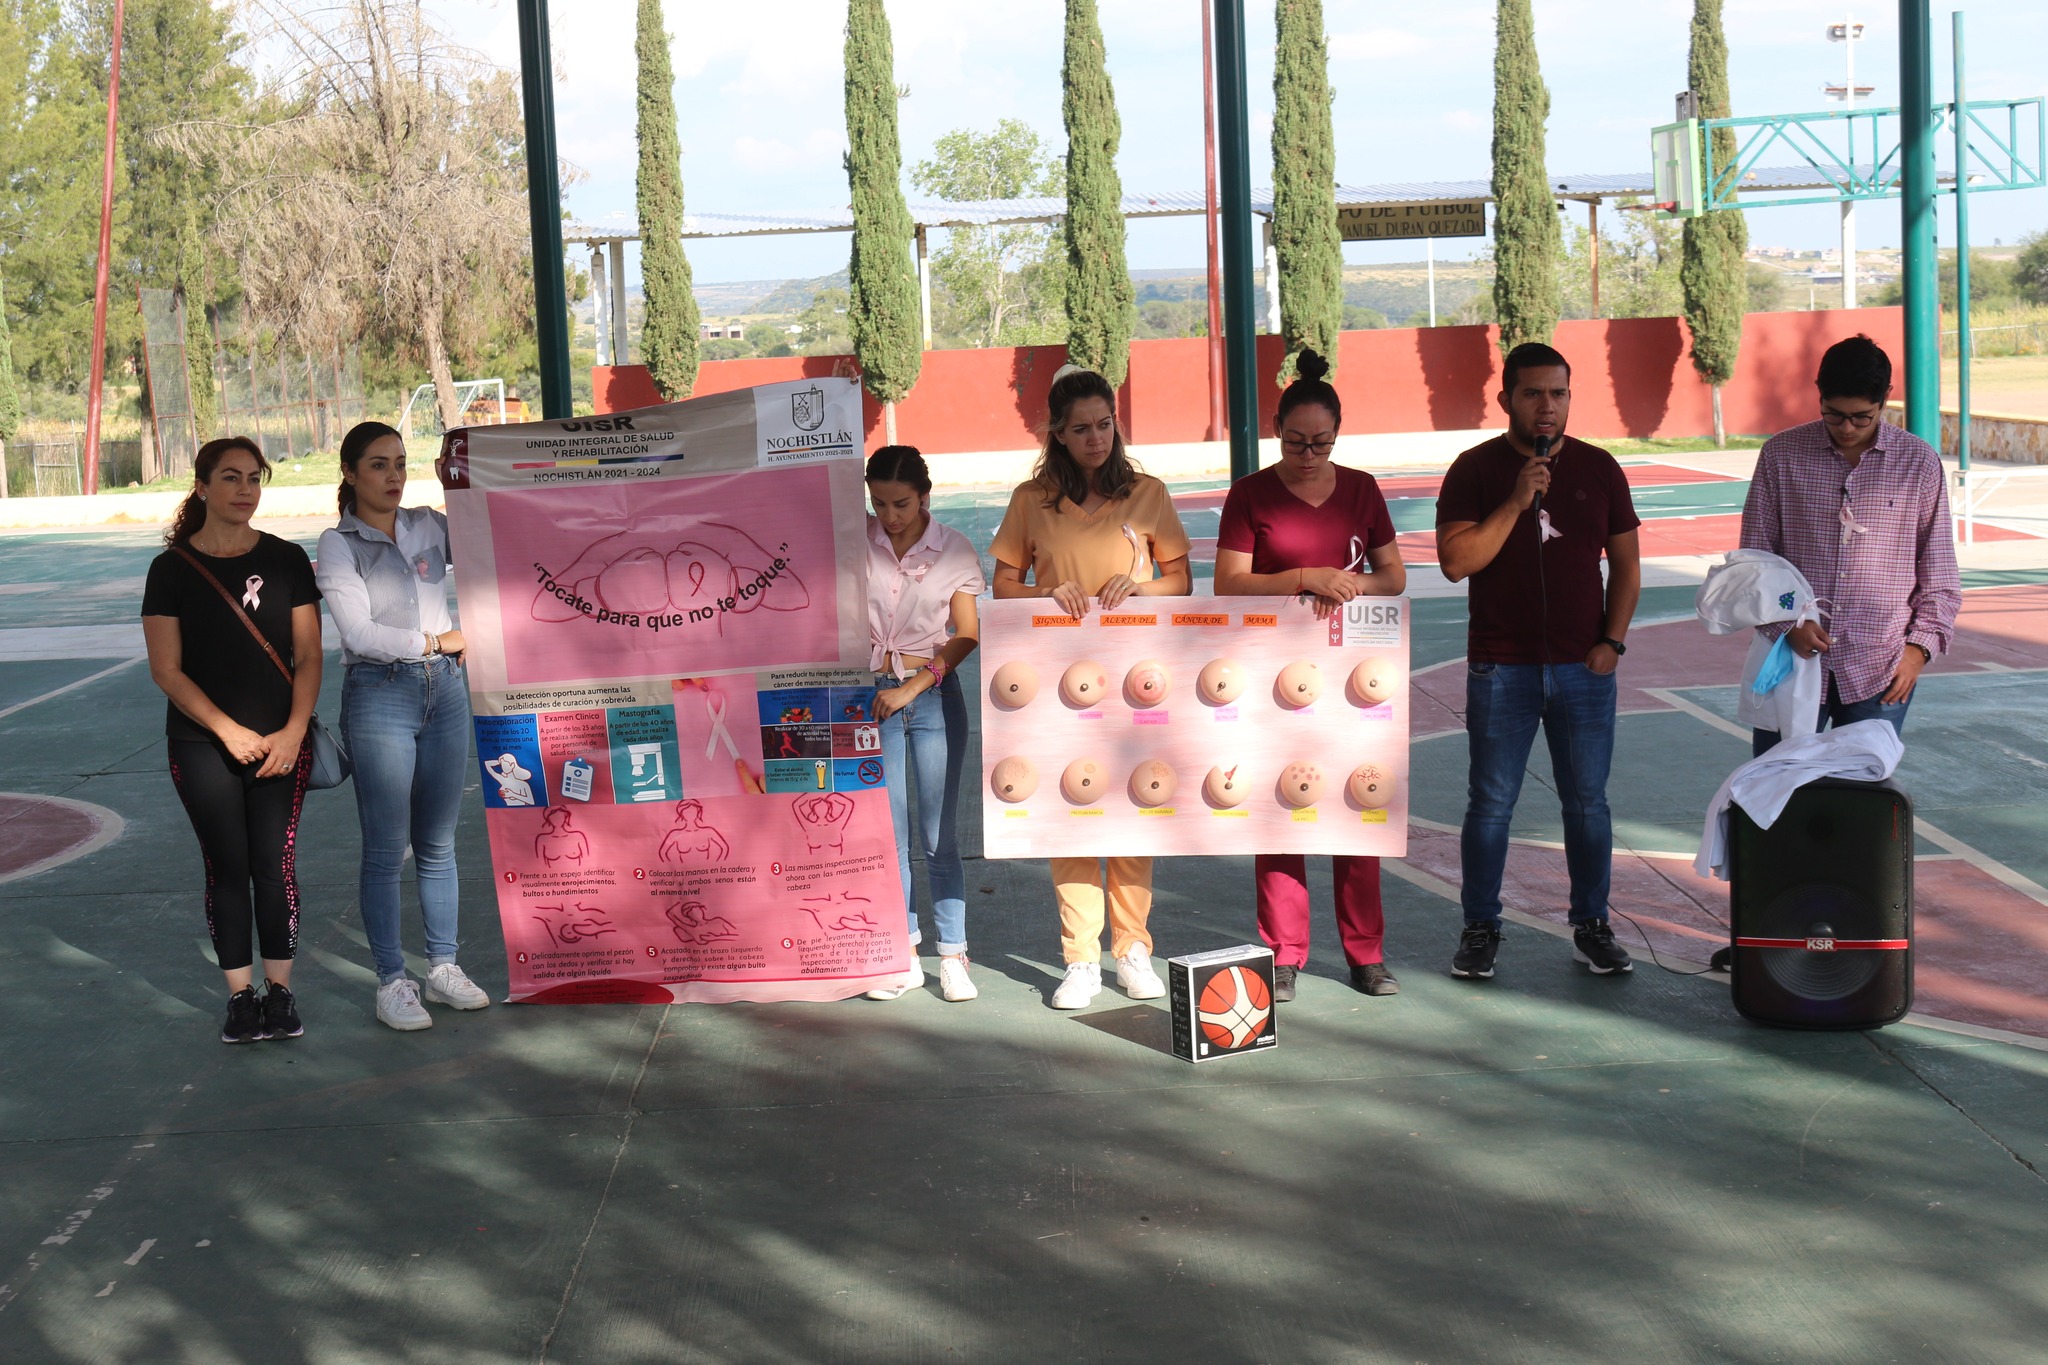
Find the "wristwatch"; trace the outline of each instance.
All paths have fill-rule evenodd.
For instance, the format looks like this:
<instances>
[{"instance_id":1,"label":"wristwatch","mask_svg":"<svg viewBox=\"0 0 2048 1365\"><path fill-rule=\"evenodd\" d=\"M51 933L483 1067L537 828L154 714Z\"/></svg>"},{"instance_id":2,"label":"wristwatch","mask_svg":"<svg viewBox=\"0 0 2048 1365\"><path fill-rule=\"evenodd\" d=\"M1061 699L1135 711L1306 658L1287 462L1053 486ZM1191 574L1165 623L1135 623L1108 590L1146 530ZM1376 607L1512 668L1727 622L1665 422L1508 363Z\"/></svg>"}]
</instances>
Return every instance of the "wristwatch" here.
<instances>
[{"instance_id":1,"label":"wristwatch","mask_svg":"<svg viewBox=\"0 0 2048 1365\"><path fill-rule=\"evenodd\" d=\"M1610 637L1602 637L1599 643L1604 643L1614 650L1618 657L1627 653L1627 647L1623 641Z\"/></svg>"},{"instance_id":2,"label":"wristwatch","mask_svg":"<svg viewBox=\"0 0 2048 1365\"><path fill-rule=\"evenodd\" d=\"M1932 658L1931 650L1925 645L1916 641L1907 641L1908 646L1919 650L1923 655L1924 664L1931 664Z\"/></svg>"}]
</instances>

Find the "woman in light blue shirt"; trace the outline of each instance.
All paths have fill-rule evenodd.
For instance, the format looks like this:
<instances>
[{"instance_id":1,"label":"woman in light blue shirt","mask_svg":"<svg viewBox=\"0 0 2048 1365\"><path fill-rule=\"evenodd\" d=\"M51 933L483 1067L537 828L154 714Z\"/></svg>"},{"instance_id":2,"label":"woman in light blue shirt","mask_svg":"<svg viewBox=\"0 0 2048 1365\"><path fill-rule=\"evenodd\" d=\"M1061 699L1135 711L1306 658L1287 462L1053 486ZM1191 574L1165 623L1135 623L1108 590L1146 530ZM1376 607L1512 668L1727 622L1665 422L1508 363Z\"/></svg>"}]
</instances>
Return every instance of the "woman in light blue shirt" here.
<instances>
[{"instance_id":1,"label":"woman in light blue shirt","mask_svg":"<svg viewBox=\"0 0 2048 1365\"><path fill-rule=\"evenodd\" d=\"M401 944L399 882L407 844L411 844L425 928L425 1000L462 1009L480 1009L491 1002L457 965L458 887L454 839L471 744L462 634L453 628L447 597L450 560L446 518L439 510L400 506L407 477L405 447L398 431L381 423L365 421L348 432L341 445L340 523L320 536L316 576L340 636L345 670L340 726L352 760L361 832L360 907L378 979L376 1017L395 1030L425 1029L434 1022L422 1003L422 985L407 976Z\"/></svg>"}]
</instances>

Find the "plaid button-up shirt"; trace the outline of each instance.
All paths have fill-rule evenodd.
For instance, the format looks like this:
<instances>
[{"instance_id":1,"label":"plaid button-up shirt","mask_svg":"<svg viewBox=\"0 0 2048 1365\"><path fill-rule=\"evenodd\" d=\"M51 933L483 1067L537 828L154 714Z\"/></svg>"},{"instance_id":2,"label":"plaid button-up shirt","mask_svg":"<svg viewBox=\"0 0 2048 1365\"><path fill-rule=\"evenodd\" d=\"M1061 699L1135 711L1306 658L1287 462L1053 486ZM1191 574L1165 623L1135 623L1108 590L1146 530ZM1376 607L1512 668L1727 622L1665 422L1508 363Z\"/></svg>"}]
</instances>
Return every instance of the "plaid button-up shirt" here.
<instances>
[{"instance_id":1,"label":"plaid button-up shirt","mask_svg":"<svg viewBox=\"0 0 2048 1365\"><path fill-rule=\"evenodd\" d=\"M1823 619L1833 641L1823 660L1842 702L1849 705L1880 694L1889 684L1909 643L1922 645L1934 656L1949 649L1960 604L1960 582L1944 468L1932 446L1899 427L1880 421L1876 441L1853 468L1836 450L1824 422L1815 421L1772 436L1762 449L1743 512L1741 546L1780 554L1801 570L1830 614Z\"/></svg>"}]
</instances>

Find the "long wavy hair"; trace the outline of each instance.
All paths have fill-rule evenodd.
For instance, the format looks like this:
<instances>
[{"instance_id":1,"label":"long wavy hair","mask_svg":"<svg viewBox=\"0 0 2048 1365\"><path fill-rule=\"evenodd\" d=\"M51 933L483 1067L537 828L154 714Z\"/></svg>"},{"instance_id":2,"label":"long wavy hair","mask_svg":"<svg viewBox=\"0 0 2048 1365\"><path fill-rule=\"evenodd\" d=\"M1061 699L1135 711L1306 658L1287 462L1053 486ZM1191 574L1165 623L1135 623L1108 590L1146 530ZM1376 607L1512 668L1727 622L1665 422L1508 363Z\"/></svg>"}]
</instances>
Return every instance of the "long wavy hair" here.
<instances>
[{"instance_id":1,"label":"long wavy hair","mask_svg":"<svg viewBox=\"0 0 2048 1365\"><path fill-rule=\"evenodd\" d=\"M1116 392L1100 373L1070 366L1057 373L1048 396L1048 413L1042 453L1032 476L1046 494L1045 507L1056 510L1063 499L1082 505L1092 490L1113 501L1129 495L1141 471L1127 454L1120 426L1115 428L1110 456L1091 478L1068 451L1059 435L1077 401L1099 397L1115 412Z\"/></svg>"},{"instance_id":2,"label":"long wavy hair","mask_svg":"<svg viewBox=\"0 0 2048 1365\"><path fill-rule=\"evenodd\" d=\"M356 471L360 461L371 445L387 436L403 438L395 428L378 421L365 421L358 424L345 434L340 446L339 461L343 470L351 473ZM344 475L337 489L338 509L341 514L346 514L354 508L357 500L355 488Z\"/></svg>"},{"instance_id":3,"label":"long wavy hair","mask_svg":"<svg viewBox=\"0 0 2048 1365\"><path fill-rule=\"evenodd\" d=\"M239 450L248 453L258 462L258 480L269 480L271 467L259 444L247 436L231 436L207 441L196 452L193 468L194 486L178 507L164 535L166 547L187 544L206 522L206 502L200 491L201 486L209 483L223 457L230 452Z\"/></svg>"}]
</instances>

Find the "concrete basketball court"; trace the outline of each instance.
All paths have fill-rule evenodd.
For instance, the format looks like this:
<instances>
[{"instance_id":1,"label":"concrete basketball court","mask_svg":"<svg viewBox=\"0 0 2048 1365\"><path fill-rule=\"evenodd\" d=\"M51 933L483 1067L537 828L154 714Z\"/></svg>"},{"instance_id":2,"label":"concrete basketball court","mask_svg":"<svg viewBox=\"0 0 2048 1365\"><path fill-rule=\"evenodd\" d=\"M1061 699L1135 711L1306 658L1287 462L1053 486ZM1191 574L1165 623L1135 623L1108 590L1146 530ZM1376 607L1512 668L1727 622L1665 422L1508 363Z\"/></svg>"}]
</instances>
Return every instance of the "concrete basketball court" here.
<instances>
[{"instance_id":1,"label":"concrete basketball court","mask_svg":"<svg viewBox=\"0 0 2048 1365\"><path fill-rule=\"evenodd\" d=\"M140 663L135 611L155 532L141 527L0 535L0 918L0 1360L13 1362L1264 1361L2015 1361L2041 1358L2048 1335L2048 1183L2048 718L2036 701L2048 651L2048 511L2016 485L1964 556L1967 590L1958 649L1922 679L1900 775L1919 813L1918 1012L1910 1023L1867 1034L1759 1029L1733 1014L1724 978L1694 975L1716 942L1727 894L1689 869L1705 799L1748 748L1731 721L1741 648L1690 623L1691 584L1732 537L1750 455L1638 463L1650 586L1630 645L1616 758L1617 907L1643 928L1669 973L1619 919L1637 971L1599 980L1570 964L1556 815L1540 745L1517 820L1500 975L1489 983L1453 981L1464 599L1418 566L1412 854L1387 866L1388 948L1403 994L1367 1000L1347 988L1319 868L1317 945L1274 1052L1193 1068L1168 1055L1165 1013L1113 991L1073 1016L1046 1009L1059 953L1044 864L983 861L969 829L970 932L981 1000L949 1006L931 985L895 1003L493 1008L403 1036L377 1025L354 891L357 834L348 790L310 796L299 849L307 913L297 979L307 1037L234 1049L215 1042L222 991L204 939L197 849L163 768L162 701ZM1248 856L1162 860L1154 928L1161 957L1253 939ZM505 980L480 818L463 823L464 965L495 993ZM1387 472L1410 561L1427 559L1432 471ZM1004 497L959 491L938 498L939 514L985 544ZM1191 535L1214 537L1217 485L1176 487ZM320 522L268 523L310 547Z\"/></svg>"}]
</instances>

